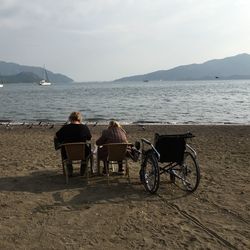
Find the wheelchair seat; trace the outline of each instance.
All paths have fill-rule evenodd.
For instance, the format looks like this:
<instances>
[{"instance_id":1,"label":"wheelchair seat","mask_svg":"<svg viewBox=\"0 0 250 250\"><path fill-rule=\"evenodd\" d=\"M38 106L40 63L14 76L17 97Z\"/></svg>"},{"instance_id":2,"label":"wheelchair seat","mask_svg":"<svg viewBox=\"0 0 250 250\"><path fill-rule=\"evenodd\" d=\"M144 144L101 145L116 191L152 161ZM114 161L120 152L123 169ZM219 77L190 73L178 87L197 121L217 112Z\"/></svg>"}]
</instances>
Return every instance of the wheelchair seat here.
<instances>
[{"instance_id":1,"label":"wheelchair seat","mask_svg":"<svg viewBox=\"0 0 250 250\"><path fill-rule=\"evenodd\" d=\"M156 132L154 140L154 145L156 149L160 154L160 157L159 162L163 163L166 162L175 162L179 163L183 162L184 154L184 152L186 148L186 143L185 138L187 138L183 135L160 135Z\"/></svg>"}]
</instances>

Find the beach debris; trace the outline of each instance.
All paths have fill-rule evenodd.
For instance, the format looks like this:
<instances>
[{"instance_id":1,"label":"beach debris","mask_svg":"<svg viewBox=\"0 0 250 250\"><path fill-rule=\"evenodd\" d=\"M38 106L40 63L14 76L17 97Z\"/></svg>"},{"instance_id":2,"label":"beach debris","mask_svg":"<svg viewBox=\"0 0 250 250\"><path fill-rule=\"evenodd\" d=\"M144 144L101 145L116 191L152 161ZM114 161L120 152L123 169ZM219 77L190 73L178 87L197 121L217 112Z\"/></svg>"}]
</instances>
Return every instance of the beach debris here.
<instances>
[{"instance_id":1,"label":"beach debris","mask_svg":"<svg viewBox=\"0 0 250 250\"><path fill-rule=\"evenodd\" d=\"M28 126L28 129L31 129L33 127L33 123L29 124L28 124L27 128Z\"/></svg>"},{"instance_id":2,"label":"beach debris","mask_svg":"<svg viewBox=\"0 0 250 250\"><path fill-rule=\"evenodd\" d=\"M142 130L146 131L144 130L146 130L144 126L144 125L141 124L137 125L142 128Z\"/></svg>"},{"instance_id":3,"label":"beach debris","mask_svg":"<svg viewBox=\"0 0 250 250\"><path fill-rule=\"evenodd\" d=\"M11 124L11 122L8 122L5 127L7 129L12 129Z\"/></svg>"},{"instance_id":4,"label":"beach debris","mask_svg":"<svg viewBox=\"0 0 250 250\"><path fill-rule=\"evenodd\" d=\"M93 126L94 127L98 124L97 120Z\"/></svg>"}]
</instances>

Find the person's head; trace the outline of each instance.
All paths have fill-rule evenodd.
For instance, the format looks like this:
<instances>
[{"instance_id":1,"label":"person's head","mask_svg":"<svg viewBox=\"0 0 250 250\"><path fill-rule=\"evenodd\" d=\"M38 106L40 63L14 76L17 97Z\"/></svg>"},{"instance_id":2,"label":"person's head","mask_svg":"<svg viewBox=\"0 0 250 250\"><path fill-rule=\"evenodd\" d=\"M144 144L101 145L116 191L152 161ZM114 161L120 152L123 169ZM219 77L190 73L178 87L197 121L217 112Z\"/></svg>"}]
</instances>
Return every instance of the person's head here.
<instances>
[{"instance_id":1,"label":"person's head","mask_svg":"<svg viewBox=\"0 0 250 250\"><path fill-rule=\"evenodd\" d=\"M81 123L82 121L82 116L80 112L72 112L69 117L69 121L72 123L77 122Z\"/></svg>"},{"instance_id":2,"label":"person's head","mask_svg":"<svg viewBox=\"0 0 250 250\"><path fill-rule=\"evenodd\" d=\"M109 128L115 128L116 127L121 128L121 125L119 124L120 123L114 120L111 120L109 123Z\"/></svg>"}]
</instances>

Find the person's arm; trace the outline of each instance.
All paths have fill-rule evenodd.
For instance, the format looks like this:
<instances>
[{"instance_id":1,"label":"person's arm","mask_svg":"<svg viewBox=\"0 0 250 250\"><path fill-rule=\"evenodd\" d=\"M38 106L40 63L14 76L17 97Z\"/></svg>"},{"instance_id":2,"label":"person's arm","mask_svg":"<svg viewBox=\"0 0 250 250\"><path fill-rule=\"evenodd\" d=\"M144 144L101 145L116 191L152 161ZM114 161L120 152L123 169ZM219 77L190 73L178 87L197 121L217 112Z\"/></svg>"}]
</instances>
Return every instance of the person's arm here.
<instances>
[{"instance_id":1,"label":"person's arm","mask_svg":"<svg viewBox=\"0 0 250 250\"><path fill-rule=\"evenodd\" d=\"M100 146L106 143L106 138L107 138L105 134L106 134L105 131L103 131L101 136L98 140L97 138L96 145Z\"/></svg>"},{"instance_id":2,"label":"person's arm","mask_svg":"<svg viewBox=\"0 0 250 250\"><path fill-rule=\"evenodd\" d=\"M88 127L89 126L85 126L85 132L86 140L91 140L92 136Z\"/></svg>"},{"instance_id":3,"label":"person's arm","mask_svg":"<svg viewBox=\"0 0 250 250\"><path fill-rule=\"evenodd\" d=\"M63 127L61 127L56 133L54 137L55 138L61 143L62 143L62 137L63 131Z\"/></svg>"},{"instance_id":4,"label":"person's arm","mask_svg":"<svg viewBox=\"0 0 250 250\"><path fill-rule=\"evenodd\" d=\"M61 144L63 143L62 138L62 133L63 127L62 127L55 133L54 138L54 148L57 150L61 148Z\"/></svg>"},{"instance_id":5,"label":"person's arm","mask_svg":"<svg viewBox=\"0 0 250 250\"><path fill-rule=\"evenodd\" d=\"M123 128L119 128L121 129L117 131L119 131L119 136L123 142L128 143L127 135L125 130Z\"/></svg>"}]
</instances>

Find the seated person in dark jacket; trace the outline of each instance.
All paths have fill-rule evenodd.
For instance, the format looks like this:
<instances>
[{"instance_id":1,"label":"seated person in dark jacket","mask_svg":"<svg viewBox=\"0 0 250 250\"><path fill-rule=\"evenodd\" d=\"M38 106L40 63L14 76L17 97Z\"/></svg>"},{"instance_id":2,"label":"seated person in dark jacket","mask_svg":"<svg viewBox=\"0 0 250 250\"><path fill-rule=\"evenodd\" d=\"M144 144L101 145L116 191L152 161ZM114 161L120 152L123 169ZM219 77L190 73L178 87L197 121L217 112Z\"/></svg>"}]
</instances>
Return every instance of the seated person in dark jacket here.
<instances>
[{"instance_id":1,"label":"seated person in dark jacket","mask_svg":"<svg viewBox=\"0 0 250 250\"><path fill-rule=\"evenodd\" d=\"M86 141L91 139L91 134L89 129L86 125L82 124L82 117L80 112L72 112L69 117L69 121L70 123L65 125L59 129L60 130L56 132L56 136L55 136L62 145L62 143L79 142L86 142ZM69 176L72 176L73 172L73 167L71 163L68 163L67 167L68 169ZM80 174L84 175L85 170L86 166L84 162L81 163ZM66 159L66 152L64 147L62 147L61 150L62 159ZM85 147L85 154L88 155L91 153L91 148L87 147Z\"/></svg>"}]
</instances>

